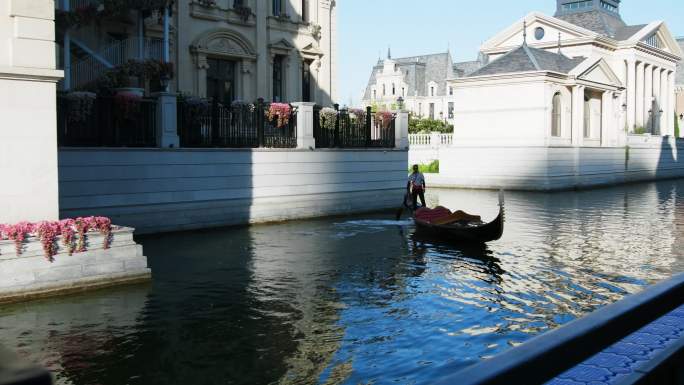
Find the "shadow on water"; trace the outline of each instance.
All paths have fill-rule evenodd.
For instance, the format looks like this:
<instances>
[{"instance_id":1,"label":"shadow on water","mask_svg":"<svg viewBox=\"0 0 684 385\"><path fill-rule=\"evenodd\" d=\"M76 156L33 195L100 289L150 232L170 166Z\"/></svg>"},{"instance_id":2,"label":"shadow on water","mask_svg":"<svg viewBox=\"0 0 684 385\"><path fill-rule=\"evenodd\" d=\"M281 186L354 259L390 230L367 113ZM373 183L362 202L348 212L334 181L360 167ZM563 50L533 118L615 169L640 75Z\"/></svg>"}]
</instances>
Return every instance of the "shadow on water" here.
<instances>
[{"instance_id":1,"label":"shadow on water","mask_svg":"<svg viewBox=\"0 0 684 385\"><path fill-rule=\"evenodd\" d=\"M392 213L160 235L140 237L154 274L152 284L0 308L0 343L50 368L62 384L359 384L430 383L432 379L491 356L665 278L684 270L684 250L680 238L684 229L683 180L595 190L549 194L507 193L507 227L502 240L481 246L450 245L415 236L412 221L391 221ZM497 192L431 189L428 202L481 214L486 221L497 215Z\"/></svg>"}]
</instances>

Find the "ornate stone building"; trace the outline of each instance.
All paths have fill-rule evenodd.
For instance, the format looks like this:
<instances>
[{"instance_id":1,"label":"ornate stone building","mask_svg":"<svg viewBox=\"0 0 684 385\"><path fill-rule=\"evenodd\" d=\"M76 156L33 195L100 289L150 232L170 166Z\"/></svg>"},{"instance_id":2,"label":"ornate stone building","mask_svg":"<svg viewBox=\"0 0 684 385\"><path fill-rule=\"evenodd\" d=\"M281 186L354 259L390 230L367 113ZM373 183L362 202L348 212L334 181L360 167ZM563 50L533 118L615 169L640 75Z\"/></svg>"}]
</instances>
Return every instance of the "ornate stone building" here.
<instances>
[{"instance_id":1,"label":"ornate stone building","mask_svg":"<svg viewBox=\"0 0 684 385\"><path fill-rule=\"evenodd\" d=\"M170 90L201 97L211 97L228 103L235 100L252 101L260 97L272 101L312 101L328 105L336 98L336 0L175 0L166 14L132 14L133 23L106 19L104 23L93 23L86 27L72 28L60 38L60 59L67 74L63 89L76 89L93 80L107 69L133 59L153 59L173 62L175 69L175 76L170 85ZM58 0L58 8L65 10L96 8L101 6L99 0Z\"/></svg>"}]
</instances>

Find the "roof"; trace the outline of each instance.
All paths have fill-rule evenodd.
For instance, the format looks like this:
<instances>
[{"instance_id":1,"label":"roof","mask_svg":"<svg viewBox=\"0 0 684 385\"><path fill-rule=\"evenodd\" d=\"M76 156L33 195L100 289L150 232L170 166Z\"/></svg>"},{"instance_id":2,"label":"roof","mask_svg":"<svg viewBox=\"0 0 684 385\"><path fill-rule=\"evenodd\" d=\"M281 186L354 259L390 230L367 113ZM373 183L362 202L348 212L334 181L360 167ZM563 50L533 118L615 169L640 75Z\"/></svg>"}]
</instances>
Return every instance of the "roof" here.
<instances>
[{"instance_id":1,"label":"roof","mask_svg":"<svg viewBox=\"0 0 684 385\"><path fill-rule=\"evenodd\" d=\"M613 15L597 10L590 11L558 15L554 16L557 18L584 28L615 39L618 31L627 26L619 15Z\"/></svg>"},{"instance_id":2,"label":"roof","mask_svg":"<svg viewBox=\"0 0 684 385\"><path fill-rule=\"evenodd\" d=\"M524 43L523 45L513 50L491 62L480 69L467 76L470 77L492 75L506 73L527 72L534 71L552 71L566 74L586 59L584 57L570 58L562 54L555 53L531 47Z\"/></svg>"},{"instance_id":3,"label":"roof","mask_svg":"<svg viewBox=\"0 0 684 385\"><path fill-rule=\"evenodd\" d=\"M474 61L466 61L462 62L454 63L453 67L454 71L454 75L457 77L462 77L467 76L471 73L476 71L481 68L484 64L479 60Z\"/></svg>"},{"instance_id":4,"label":"roof","mask_svg":"<svg viewBox=\"0 0 684 385\"><path fill-rule=\"evenodd\" d=\"M684 85L684 58L681 59L677 66L676 73L676 84L680 85ZM678 43L682 50L683 52L684 50L684 37L680 37L676 39Z\"/></svg>"},{"instance_id":5,"label":"roof","mask_svg":"<svg viewBox=\"0 0 684 385\"><path fill-rule=\"evenodd\" d=\"M436 96L445 96L447 91L446 80L453 77L454 73L452 59L449 52L391 59L402 72L404 80L408 86L407 96L427 96L428 88L428 84L431 82L437 83ZM371 99L371 87L376 84L378 76L383 71L384 61L380 60L374 67L372 72L364 95L364 99Z\"/></svg>"},{"instance_id":6,"label":"roof","mask_svg":"<svg viewBox=\"0 0 684 385\"><path fill-rule=\"evenodd\" d=\"M624 41L629 39L637 33L647 26L647 24L643 24L639 25L625 26L617 29L613 38L619 41Z\"/></svg>"}]
</instances>

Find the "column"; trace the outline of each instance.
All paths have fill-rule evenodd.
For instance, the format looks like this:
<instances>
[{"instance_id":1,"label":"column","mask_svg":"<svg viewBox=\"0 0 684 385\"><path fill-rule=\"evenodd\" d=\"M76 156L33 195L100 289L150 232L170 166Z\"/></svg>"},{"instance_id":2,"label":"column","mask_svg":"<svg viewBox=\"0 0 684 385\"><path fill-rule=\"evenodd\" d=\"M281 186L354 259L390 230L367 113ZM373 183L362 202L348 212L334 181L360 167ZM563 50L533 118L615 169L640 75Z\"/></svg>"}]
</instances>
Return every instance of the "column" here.
<instances>
[{"instance_id":1,"label":"column","mask_svg":"<svg viewBox=\"0 0 684 385\"><path fill-rule=\"evenodd\" d=\"M144 19L143 12L139 10L138 15L138 51L138 60L143 61L145 57L144 52Z\"/></svg>"},{"instance_id":2,"label":"column","mask_svg":"<svg viewBox=\"0 0 684 385\"><path fill-rule=\"evenodd\" d=\"M63 77L63 72L56 70L56 46L54 40L54 1L3 0L0 7L0 40L2 47L0 51L0 103L2 111L2 126L0 130L0 174L2 178L0 193L0 222L12 224L23 221L55 220L59 218L58 185L58 165L56 103L56 82Z\"/></svg>"},{"instance_id":3,"label":"column","mask_svg":"<svg viewBox=\"0 0 684 385\"><path fill-rule=\"evenodd\" d=\"M65 91L69 91L71 88L71 48L70 32L68 28L64 33L63 54L64 68L64 72L65 76L63 82L63 87ZM69 11L70 5L70 0L62 0L62 10Z\"/></svg>"},{"instance_id":4,"label":"column","mask_svg":"<svg viewBox=\"0 0 684 385\"><path fill-rule=\"evenodd\" d=\"M408 112L398 112L396 116L395 127L395 148L400 149L408 149L409 145L408 134L409 116Z\"/></svg>"},{"instance_id":5,"label":"column","mask_svg":"<svg viewBox=\"0 0 684 385\"><path fill-rule=\"evenodd\" d=\"M270 88L272 85L272 74L268 73L270 69L269 65L270 55L268 51L268 19L270 2L264 1L256 1L256 9L255 11L257 19L256 28L256 41L257 58L255 79L257 80L256 96L264 98L268 100L270 96Z\"/></svg>"},{"instance_id":6,"label":"column","mask_svg":"<svg viewBox=\"0 0 684 385\"><path fill-rule=\"evenodd\" d=\"M661 107L660 90L661 72L661 68L655 67L653 75L653 97L654 101L652 109L652 134L659 134L660 126L660 112Z\"/></svg>"},{"instance_id":7,"label":"column","mask_svg":"<svg viewBox=\"0 0 684 385\"><path fill-rule=\"evenodd\" d=\"M584 86L576 85L572 90L572 127L571 142L573 146L581 146L583 137L584 111Z\"/></svg>"},{"instance_id":8,"label":"column","mask_svg":"<svg viewBox=\"0 0 684 385\"><path fill-rule=\"evenodd\" d=\"M671 70L668 74L668 102L667 107L668 125L668 129L671 134L674 135L675 117L675 107L676 103L675 86L675 72Z\"/></svg>"},{"instance_id":9,"label":"column","mask_svg":"<svg viewBox=\"0 0 684 385\"><path fill-rule=\"evenodd\" d=\"M314 135L314 109L315 103L311 102L298 102L291 104L297 107L297 134L297 149L315 149L316 147Z\"/></svg>"},{"instance_id":10,"label":"column","mask_svg":"<svg viewBox=\"0 0 684 385\"><path fill-rule=\"evenodd\" d=\"M156 116L157 120L156 132L157 140L157 146L161 148L176 148L180 147L180 143L177 128L177 98L176 94L165 92L161 92L153 95L157 100Z\"/></svg>"},{"instance_id":11,"label":"column","mask_svg":"<svg viewBox=\"0 0 684 385\"><path fill-rule=\"evenodd\" d=\"M636 69L636 114L635 125L638 127L645 127L644 108L644 100L645 78L645 62L638 62Z\"/></svg>"},{"instance_id":12,"label":"column","mask_svg":"<svg viewBox=\"0 0 684 385\"><path fill-rule=\"evenodd\" d=\"M636 107L636 65L635 60L631 59L627 61L627 118L628 128L629 132L633 132L635 127Z\"/></svg>"},{"instance_id":13,"label":"column","mask_svg":"<svg viewBox=\"0 0 684 385\"><path fill-rule=\"evenodd\" d=\"M669 119L668 115L669 111L668 103L669 105L669 83L668 72L665 68L661 73L660 92L660 110L662 111L660 117L660 135L669 135L671 130L668 126Z\"/></svg>"},{"instance_id":14,"label":"column","mask_svg":"<svg viewBox=\"0 0 684 385\"><path fill-rule=\"evenodd\" d=\"M169 31L169 9L170 5L164 6L163 21L163 62L170 62Z\"/></svg>"},{"instance_id":15,"label":"column","mask_svg":"<svg viewBox=\"0 0 684 385\"><path fill-rule=\"evenodd\" d=\"M601 104L601 121L600 146L605 147L610 146L614 143L611 143L614 137L614 133L615 129L613 110L612 105L612 92L606 91L602 93Z\"/></svg>"},{"instance_id":16,"label":"column","mask_svg":"<svg viewBox=\"0 0 684 385\"><path fill-rule=\"evenodd\" d=\"M648 132L652 126L652 120L654 116L652 111L653 101L653 72L654 68L653 65L647 65L645 71L645 79L644 102L644 126Z\"/></svg>"}]
</instances>

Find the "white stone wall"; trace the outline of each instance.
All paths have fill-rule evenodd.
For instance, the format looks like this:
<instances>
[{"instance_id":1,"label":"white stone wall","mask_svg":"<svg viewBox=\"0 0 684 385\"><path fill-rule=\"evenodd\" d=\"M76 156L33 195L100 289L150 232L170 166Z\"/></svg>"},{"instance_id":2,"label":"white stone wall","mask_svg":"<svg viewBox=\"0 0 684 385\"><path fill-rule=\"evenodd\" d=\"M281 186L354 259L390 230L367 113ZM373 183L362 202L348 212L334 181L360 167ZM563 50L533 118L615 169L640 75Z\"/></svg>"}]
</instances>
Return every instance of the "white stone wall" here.
<instances>
[{"instance_id":1,"label":"white stone wall","mask_svg":"<svg viewBox=\"0 0 684 385\"><path fill-rule=\"evenodd\" d=\"M3 181L0 188L0 223L57 219L58 215L56 118L55 83L63 74L55 69L54 16L54 4L52 0L1 0L0 5L0 115L2 119L0 126L0 173Z\"/></svg>"},{"instance_id":2,"label":"white stone wall","mask_svg":"<svg viewBox=\"0 0 684 385\"><path fill-rule=\"evenodd\" d=\"M684 150L684 143L672 138L646 136L628 136L629 146L608 148L590 147L482 146L456 146L441 150L440 158L440 174L428 176L428 183L434 186L480 188L536 190L550 190L580 188L640 181L645 181L678 177L684 177L684 160L680 158Z\"/></svg>"},{"instance_id":3,"label":"white stone wall","mask_svg":"<svg viewBox=\"0 0 684 385\"><path fill-rule=\"evenodd\" d=\"M281 150L97 149L60 149L60 207L63 218L81 215L103 215L111 217L114 223L135 227L138 233L169 231L350 213L396 207L401 200L406 181L408 156L406 150L329 150L303 151Z\"/></svg>"},{"instance_id":4,"label":"white stone wall","mask_svg":"<svg viewBox=\"0 0 684 385\"><path fill-rule=\"evenodd\" d=\"M56 241L61 246L52 263L46 260L41 243L38 239L30 238L24 243L22 253L17 255L13 241L0 241L0 302L14 301L59 292L73 291L89 287L115 284L133 280L148 279L150 274L142 248L133 241L133 229L127 228L113 229L110 249L103 249L103 236L98 233L87 233L88 251L81 253L75 253L69 256L61 243L61 236Z\"/></svg>"}]
</instances>

